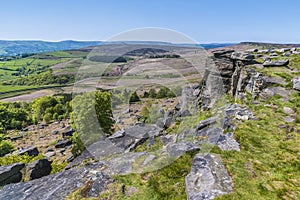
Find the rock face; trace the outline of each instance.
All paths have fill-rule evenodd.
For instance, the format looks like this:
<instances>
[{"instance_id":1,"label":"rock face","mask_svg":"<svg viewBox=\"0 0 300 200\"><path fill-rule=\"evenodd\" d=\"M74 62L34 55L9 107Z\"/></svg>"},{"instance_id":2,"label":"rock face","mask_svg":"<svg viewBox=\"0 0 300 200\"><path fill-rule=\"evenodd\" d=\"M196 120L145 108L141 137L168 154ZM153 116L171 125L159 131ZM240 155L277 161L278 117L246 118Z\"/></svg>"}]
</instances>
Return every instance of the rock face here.
<instances>
[{"instance_id":1,"label":"rock face","mask_svg":"<svg viewBox=\"0 0 300 200\"><path fill-rule=\"evenodd\" d=\"M24 163L17 163L13 164L5 166L1 166L0 169L0 186L6 185L7 184L20 182L22 179L22 170L24 169L25 165Z\"/></svg>"},{"instance_id":2,"label":"rock face","mask_svg":"<svg viewBox=\"0 0 300 200\"><path fill-rule=\"evenodd\" d=\"M206 68L202 84L201 102L203 111L204 110L211 108L217 98L223 95L228 92L233 96L237 96L239 92L244 90L247 84L247 80L254 76L252 76L251 72L243 71L245 65L256 64L256 62L253 55L244 53L236 52L233 50L219 50L214 52L213 50L212 63L207 62L207 68ZM255 82L254 78L251 82ZM259 75L257 75L257 76L259 80Z\"/></svg>"},{"instance_id":3,"label":"rock face","mask_svg":"<svg viewBox=\"0 0 300 200\"><path fill-rule=\"evenodd\" d=\"M52 169L50 160L45 159L40 159L31 163L26 166L26 179L28 180L32 180L40 178L44 176L45 176L49 175Z\"/></svg>"},{"instance_id":4,"label":"rock face","mask_svg":"<svg viewBox=\"0 0 300 200\"><path fill-rule=\"evenodd\" d=\"M227 171L221 161L221 159L218 155L206 154L208 155L201 154L197 154L194 159L192 164L191 171L185 179L187 196L188 196L188 200L205 200L214 199L216 196L229 193L233 191L232 181Z\"/></svg>"},{"instance_id":5,"label":"rock face","mask_svg":"<svg viewBox=\"0 0 300 200\"><path fill-rule=\"evenodd\" d=\"M289 60L285 60L271 61L267 60L269 61L265 61L263 64L264 67L277 67L284 66L288 66L289 62Z\"/></svg>"}]
</instances>

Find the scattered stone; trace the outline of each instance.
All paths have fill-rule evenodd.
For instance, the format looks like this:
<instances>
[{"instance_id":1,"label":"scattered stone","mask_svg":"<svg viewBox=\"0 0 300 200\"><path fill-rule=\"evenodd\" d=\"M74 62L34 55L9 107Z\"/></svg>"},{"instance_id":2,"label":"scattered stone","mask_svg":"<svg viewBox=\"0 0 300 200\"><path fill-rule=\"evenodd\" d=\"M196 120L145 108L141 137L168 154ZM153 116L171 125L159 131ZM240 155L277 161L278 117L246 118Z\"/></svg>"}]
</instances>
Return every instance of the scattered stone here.
<instances>
[{"instance_id":1,"label":"scattered stone","mask_svg":"<svg viewBox=\"0 0 300 200\"><path fill-rule=\"evenodd\" d=\"M284 66L288 66L289 62L289 60L279 60L277 61L265 61L263 64L264 67L277 67Z\"/></svg>"},{"instance_id":2,"label":"scattered stone","mask_svg":"<svg viewBox=\"0 0 300 200\"><path fill-rule=\"evenodd\" d=\"M296 49L298 48L295 47L291 48L292 53L293 52L298 50Z\"/></svg>"},{"instance_id":3,"label":"scattered stone","mask_svg":"<svg viewBox=\"0 0 300 200\"><path fill-rule=\"evenodd\" d=\"M20 182L22 179L22 170L25 166L25 164L23 163L17 163L13 164L4 166L0 166L0 186L3 186L7 184Z\"/></svg>"},{"instance_id":4,"label":"scattered stone","mask_svg":"<svg viewBox=\"0 0 300 200\"><path fill-rule=\"evenodd\" d=\"M127 196L131 196L139 190L135 187L131 186L125 191L125 195Z\"/></svg>"},{"instance_id":5,"label":"scattered stone","mask_svg":"<svg viewBox=\"0 0 300 200\"><path fill-rule=\"evenodd\" d=\"M251 53L255 53L259 51L257 48L253 48L255 49L250 49L245 52Z\"/></svg>"},{"instance_id":6,"label":"scattered stone","mask_svg":"<svg viewBox=\"0 0 300 200\"><path fill-rule=\"evenodd\" d=\"M261 53L265 54L270 52L270 49L266 49L264 50L260 50L256 53Z\"/></svg>"},{"instance_id":7,"label":"scattered stone","mask_svg":"<svg viewBox=\"0 0 300 200\"><path fill-rule=\"evenodd\" d=\"M56 155L56 153L54 152L48 152L43 155L47 158L50 158Z\"/></svg>"},{"instance_id":8,"label":"scattered stone","mask_svg":"<svg viewBox=\"0 0 300 200\"><path fill-rule=\"evenodd\" d=\"M11 137L10 140L12 141L16 141L23 138L23 135L19 135L17 136Z\"/></svg>"},{"instance_id":9,"label":"scattered stone","mask_svg":"<svg viewBox=\"0 0 300 200\"><path fill-rule=\"evenodd\" d=\"M188 200L208 200L213 199L217 196L229 193L233 191L233 186L231 178L228 173L221 161L220 155L205 154L207 155L201 154L197 154L194 159L192 164L191 171L185 178L186 189Z\"/></svg>"},{"instance_id":10,"label":"scattered stone","mask_svg":"<svg viewBox=\"0 0 300 200\"><path fill-rule=\"evenodd\" d=\"M292 79L293 85L293 89L300 91L300 77Z\"/></svg>"},{"instance_id":11,"label":"scattered stone","mask_svg":"<svg viewBox=\"0 0 300 200\"><path fill-rule=\"evenodd\" d=\"M280 49L277 51L282 53L291 51L291 49L289 48L283 48L281 49Z\"/></svg>"},{"instance_id":12,"label":"scattered stone","mask_svg":"<svg viewBox=\"0 0 300 200\"><path fill-rule=\"evenodd\" d=\"M107 138L110 139L111 139L123 137L125 136L125 131L126 130L122 129L116 132L112 135L109 137Z\"/></svg>"},{"instance_id":13,"label":"scattered stone","mask_svg":"<svg viewBox=\"0 0 300 200\"><path fill-rule=\"evenodd\" d=\"M57 130L53 130L52 133L54 135L58 134L60 132Z\"/></svg>"},{"instance_id":14,"label":"scattered stone","mask_svg":"<svg viewBox=\"0 0 300 200\"><path fill-rule=\"evenodd\" d=\"M65 139L63 140L59 140L55 146L55 148L62 148L72 145L72 141L70 140Z\"/></svg>"},{"instance_id":15,"label":"scattered stone","mask_svg":"<svg viewBox=\"0 0 300 200\"><path fill-rule=\"evenodd\" d=\"M194 96L198 96L200 93L200 88L199 90L198 88L194 90L193 95Z\"/></svg>"},{"instance_id":16,"label":"scattered stone","mask_svg":"<svg viewBox=\"0 0 300 200\"><path fill-rule=\"evenodd\" d=\"M236 60L246 61L250 62L254 60L255 58L256 57L252 54L243 53L239 52L233 52L231 56L231 59Z\"/></svg>"},{"instance_id":17,"label":"scattered stone","mask_svg":"<svg viewBox=\"0 0 300 200\"><path fill-rule=\"evenodd\" d=\"M288 123L290 123L294 121L295 119L289 116L285 116L287 117L283 117L283 120Z\"/></svg>"},{"instance_id":18,"label":"scattered stone","mask_svg":"<svg viewBox=\"0 0 300 200\"><path fill-rule=\"evenodd\" d=\"M175 110L178 111L181 109L181 104L179 103L177 103L175 107Z\"/></svg>"},{"instance_id":19,"label":"scattered stone","mask_svg":"<svg viewBox=\"0 0 300 200\"><path fill-rule=\"evenodd\" d=\"M75 130L71 128L72 129L67 129L62 132L62 134L63 138L68 137L72 137L74 132L75 132Z\"/></svg>"},{"instance_id":20,"label":"scattered stone","mask_svg":"<svg viewBox=\"0 0 300 200\"><path fill-rule=\"evenodd\" d=\"M18 154L21 155L29 154L27 155L31 156L37 156L39 153L38 149L36 148L38 147L32 146L28 147L27 147L21 150L20 150Z\"/></svg>"},{"instance_id":21,"label":"scattered stone","mask_svg":"<svg viewBox=\"0 0 300 200\"><path fill-rule=\"evenodd\" d=\"M40 159L31 163L26 166L26 180L32 180L40 178L44 176L45 176L49 175L52 169L50 160L45 159Z\"/></svg>"},{"instance_id":22,"label":"scattered stone","mask_svg":"<svg viewBox=\"0 0 300 200\"><path fill-rule=\"evenodd\" d=\"M217 120L217 119L216 117L212 117L201 121L200 122L198 126L196 128L197 131L212 125L216 124Z\"/></svg>"},{"instance_id":23,"label":"scattered stone","mask_svg":"<svg viewBox=\"0 0 300 200\"><path fill-rule=\"evenodd\" d=\"M65 128L65 123L63 122L60 123L60 128Z\"/></svg>"},{"instance_id":24,"label":"scattered stone","mask_svg":"<svg viewBox=\"0 0 300 200\"><path fill-rule=\"evenodd\" d=\"M272 53L271 52L270 57L278 57L278 54L276 53Z\"/></svg>"},{"instance_id":25,"label":"scattered stone","mask_svg":"<svg viewBox=\"0 0 300 200\"><path fill-rule=\"evenodd\" d=\"M240 151L240 146L238 142L233 138L233 133L229 132L230 133L220 135L219 139L217 143L217 146L222 150L227 150L225 151L232 150Z\"/></svg>"},{"instance_id":26,"label":"scattered stone","mask_svg":"<svg viewBox=\"0 0 300 200\"><path fill-rule=\"evenodd\" d=\"M288 107L283 107L283 109L284 113L290 115L295 113L295 112L292 108Z\"/></svg>"},{"instance_id":27,"label":"scattered stone","mask_svg":"<svg viewBox=\"0 0 300 200\"><path fill-rule=\"evenodd\" d=\"M269 87L271 88L267 88L263 89L261 93L260 94L260 98L264 100L266 100L276 95L278 95L282 97L287 99L291 94L291 91L284 89L286 88L280 87Z\"/></svg>"}]
</instances>

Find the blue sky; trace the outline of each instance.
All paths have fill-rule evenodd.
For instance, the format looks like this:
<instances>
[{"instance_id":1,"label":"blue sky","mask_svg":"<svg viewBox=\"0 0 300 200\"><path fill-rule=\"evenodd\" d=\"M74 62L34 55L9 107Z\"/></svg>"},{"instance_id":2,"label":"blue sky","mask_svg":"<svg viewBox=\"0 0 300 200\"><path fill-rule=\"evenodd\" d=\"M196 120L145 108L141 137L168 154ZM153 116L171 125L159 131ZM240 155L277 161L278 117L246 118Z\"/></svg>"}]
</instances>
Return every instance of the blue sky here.
<instances>
[{"instance_id":1,"label":"blue sky","mask_svg":"<svg viewBox=\"0 0 300 200\"><path fill-rule=\"evenodd\" d=\"M19 40L43 40L56 41L69 39L76 40L104 40L120 32L136 28L149 27L159 27L171 29L179 31L193 38L200 43L221 42L258 41L270 42L293 43L300 43L300 0L187 0L183 1L175 0L106 0L19 0L2 1L0 2L1 11L0 14L1 20L0 39Z\"/></svg>"}]
</instances>

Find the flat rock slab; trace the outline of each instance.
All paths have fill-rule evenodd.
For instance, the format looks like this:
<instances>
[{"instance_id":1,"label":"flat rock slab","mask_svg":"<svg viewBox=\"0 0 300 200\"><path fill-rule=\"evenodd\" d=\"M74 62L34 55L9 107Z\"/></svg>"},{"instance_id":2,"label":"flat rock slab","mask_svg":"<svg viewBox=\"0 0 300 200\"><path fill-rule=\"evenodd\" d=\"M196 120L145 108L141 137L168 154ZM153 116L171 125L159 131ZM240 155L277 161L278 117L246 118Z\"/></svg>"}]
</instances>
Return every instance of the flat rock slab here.
<instances>
[{"instance_id":1,"label":"flat rock slab","mask_svg":"<svg viewBox=\"0 0 300 200\"><path fill-rule=\"evenodd\" d=\"M188 200L207 200L214 199L216 196L229 193L233 191L233 184L231 178L228 173L221 161L220 155L208 154L202 154L198 153L195 157L192 164L191 172L187 175L185 179L186 189Z\"/></svg>"},{"instance_id":2,"label":"flat rock slab","mask_svg":"<svg viewBox=\"0 0 300 200\"><path fill-rule=\"evenodd\" d=\"M31 181L14 184L10 184L3 187L0 191L0 200L18 200L22 199L35 200L60 200L64 199L73 192L86 184L90 183L92 187L87 191L89 196L97 196L101 191L105 190L106 186L114 180L108 175L88 167L81 168L76 168L68 170L55 174L47 176L37 179Z\"/></svg>"}]
</instances>

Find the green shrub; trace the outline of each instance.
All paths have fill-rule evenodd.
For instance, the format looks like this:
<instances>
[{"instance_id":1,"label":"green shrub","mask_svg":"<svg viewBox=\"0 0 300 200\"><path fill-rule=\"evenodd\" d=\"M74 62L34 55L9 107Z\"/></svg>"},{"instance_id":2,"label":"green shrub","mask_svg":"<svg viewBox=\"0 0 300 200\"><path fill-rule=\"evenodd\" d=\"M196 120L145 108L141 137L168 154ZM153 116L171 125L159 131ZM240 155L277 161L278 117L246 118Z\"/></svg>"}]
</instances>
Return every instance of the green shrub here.
<instances>
[{"instance_id":1,"label":"green shrub","mask_svg":"<svg viewBox=\"0 0 300 200\"><path fill-rule=\"evenodd\" d=\"M21 162L26 163L24 164L30 163L36 160L44 158L44 156L40 154L37 156L20 155L11 155L3 157L0 157L0 166L3 166L15 163Z\"/></svg>"},{"instance_id":2,"label":"green shrub","mask_svg":"<svg viewBox=\"0 0 300 200\"><path fill-rule=\"evenodd\" d=\"M11 152L14 148L14 147L11 142L3 140L3 141L0 142L0 156L2 156L6 154Z\"/></svg>"},{"instance_id":3,"label":"green shrub","mask_svg":"<svg viewBox=\"0 0 300 200\"><path fill-rule=\"evenodd\" d=\"M131 93L129 100L129 103L134 103L140 101L140 99L136 92L132 92L134 93Z\"/></svg>"}]
</instances>

